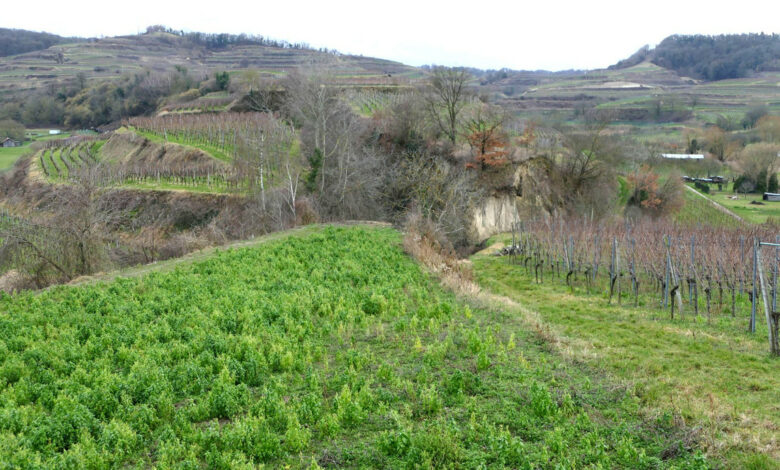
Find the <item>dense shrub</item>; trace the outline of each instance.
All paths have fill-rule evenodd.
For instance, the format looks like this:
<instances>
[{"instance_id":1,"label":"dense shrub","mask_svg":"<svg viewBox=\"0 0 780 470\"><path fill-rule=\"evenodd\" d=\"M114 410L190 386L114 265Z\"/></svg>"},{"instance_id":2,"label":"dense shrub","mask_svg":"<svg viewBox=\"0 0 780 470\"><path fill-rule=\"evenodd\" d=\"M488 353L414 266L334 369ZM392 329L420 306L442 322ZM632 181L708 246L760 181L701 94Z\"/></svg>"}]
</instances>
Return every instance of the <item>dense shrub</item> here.
<instances>
[{"instance_id":1,"label":"dense shrub","mask_svg":"<svg viewBox=\"0 0 780 470\"><path fill-rule=\"evenodd\" d=\"M749 193L754 192L757 186L755 181L749 175L743 174L736 177L733 182L733 191L737 193Z\"/></svg>"},{"instance_id":2,"label":"dense shrub","mask_svg":"<svg viewBox=\"0 0 780 470\"><path fill-rule=\"evenodd\" d=\"M16 29L0 28L0 57L19 54L39 50L47 49L54 45L64 42L72 42L82 40L77 38L67 38L56 35L43 32L38 32Z\"/></svg>"}]
</instances>

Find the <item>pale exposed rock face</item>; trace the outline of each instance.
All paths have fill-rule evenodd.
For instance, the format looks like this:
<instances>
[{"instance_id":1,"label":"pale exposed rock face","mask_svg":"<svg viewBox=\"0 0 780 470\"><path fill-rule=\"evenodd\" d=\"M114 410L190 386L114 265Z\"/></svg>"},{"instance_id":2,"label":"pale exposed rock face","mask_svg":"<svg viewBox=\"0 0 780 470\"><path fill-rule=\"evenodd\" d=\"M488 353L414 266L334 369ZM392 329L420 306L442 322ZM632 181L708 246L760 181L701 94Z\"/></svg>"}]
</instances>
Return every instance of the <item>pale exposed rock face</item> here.
<instances>
[{"instance_id":1,"label":"pale exposed rock face","mask_svg":"<svg viewBox=\"0 0 780 470\"><path fill-rule=\"evenodd\" d=\"M498 233L510 231L513 223L516 223L519 219L516 203L516 199L514 195L505 195L501 196L494 196L484 199L480 205L474 209L472 224L472 229L477 240L481 242L493 235Z\"/></svg>"}]
</instances>

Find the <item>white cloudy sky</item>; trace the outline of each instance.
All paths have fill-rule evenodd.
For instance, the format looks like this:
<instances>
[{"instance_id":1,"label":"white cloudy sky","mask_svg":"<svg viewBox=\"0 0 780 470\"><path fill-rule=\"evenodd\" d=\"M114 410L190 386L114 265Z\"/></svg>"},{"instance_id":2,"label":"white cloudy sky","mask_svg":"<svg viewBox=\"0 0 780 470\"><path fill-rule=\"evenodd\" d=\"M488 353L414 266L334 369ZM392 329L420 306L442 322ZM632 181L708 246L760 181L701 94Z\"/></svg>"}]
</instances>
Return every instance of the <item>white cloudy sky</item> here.
<instances>
[{"instance_id":1,"label":"white cloudy sky","mask_svg":"<svg viewBox=\"0 0 780 470\"><path fill-rule=\"evenodd\" d=\"M153 23L190 31L248 33L336 49L343 52L393 59L412 65L431 64L474 66L481 68L547 69L592 68L604 67L626 57L645 44L655 45L666 36L677 33L703 33L780 32L780 2L776 0L706 1L674 0L620 1L610 0L454 1L394 0L380 2L347 0L293 1L194 0L185 2L158 0L102 1L86 0L21 2L17 0L3 1L0 26L45 31L64 35L105 36L137 33Z\"/></svg>"}]
</instances>

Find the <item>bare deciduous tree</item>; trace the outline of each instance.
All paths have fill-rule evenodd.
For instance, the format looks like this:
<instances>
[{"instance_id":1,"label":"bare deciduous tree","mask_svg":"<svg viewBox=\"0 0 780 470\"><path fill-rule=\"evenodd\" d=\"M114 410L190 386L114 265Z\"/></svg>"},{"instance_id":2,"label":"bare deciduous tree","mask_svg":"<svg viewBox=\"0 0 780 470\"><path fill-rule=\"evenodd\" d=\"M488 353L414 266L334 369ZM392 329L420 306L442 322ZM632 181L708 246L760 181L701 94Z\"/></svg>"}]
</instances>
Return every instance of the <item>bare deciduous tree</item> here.
<instances>
[{"instance_id":1,"label":"bare deciduous tree","mask_svg":"<svg viewBox=\"0 0 780 470\"><path fill-rule=\"evenodd\" d=\"M505 136L503 126L507 119L506 114L502 108L485 104L480 104L466 117L464 128L464 135L471 148L472 159L467 165L485 170L491 167L500 166L508 162L508 142Z\"/></svg>"},{"instance_id":2,"label":"bare deciduous tree","mask_svg":"<svg viewBox=\"0 0 780 470\"><path fill-rule=\"evenodd\" d=\"M262 209L266 209L266 190L275 186L286 177L287 165L301 165L290 161L298 155L294 153L295 132L290 125L267 113L258 115L254 122L255 126L245 129L236 136L236 143L234 163L237 178L252 193L259 193Z\"/></svg>"},{"instance_id":3,"label":"bare deciduous tree","mask_svg":"<svg viewBox=\"0 0 780 470\"><path fill-rule=\"evenodd\" d=\"M20 270L40 288L52 282L64 281L101 270L108 264L106 227L112 223L116 211L102 203L101 192L91 174L85 171L80 173L78 179L74 178L71 185L62 187L57 194L57 212L49 217L41 217L34 221L15 219L0 224L0 259L5 268Z\"/></svg>"},{"instance_id":4,"label":"bare deciduous tree","mask_svg":"<svg viewBox=\"0 0 780 470\"><path fill-rule=\"evenodd\" d=\"M426 153L408 153L398 157L387 169L387 177L382 196L384 205L389 208L392 218L403 218L411 211L419 212L421 216L430 221L457 246L463 246L469 243L469 229L471 222L472 210L483 193L475 183L476 175L459 165L452 165L440 157Z\"/></svg>"},{"instance_id":5,"label":"bare deciduous tree","mask_svg":"<svg viewBox=\"0 0 780 470\"><path fill-rule=\"evenodd\" d=\"M576 130L564 134L564 152L556 159L558 163L558 170L565 186L573 195L579 195L595 181L599 179L607 172L608 168L604 164L604 160L611 158L611 143L605 134L609 122L606 118L592 123L582 130Z\"/></svg>"},{"instance_id":6,"label":"bare deciduous tree","mask_svg":"<svg viewBox=\"0 0 780 470\"><path fill-rule=\"evenodd\" d=\"M616 159L619 152L613 141L606 135L607 119L592 121L584 128L576 129L565 129L561 132L547 131L552 137L540 140L536 148L537 156L524 164L524 171L522 192L525 200L531 205L529 211L539 207L551 214L557 212L579 212L597 216L609 213L614 203L615 180L611 163Z\"/></svg>"},{"instance_id":7,"label":"bare deciduous tree","mask_svg":"<svg viewBox=\"0 0 780 470\"><path fill-rule=\"evenodd\" d=\"M342 102L339 90L335 87L327 84L327 80L323 77L314 73L295 72L290 75L284 85L288 89L287 112L302 124L302 138L307 151L312 154L318 150L321 154L320 181L320 193L324 193L327 182L325 170L330 166L334 156L343 151L351 135L350 129L354 123L344 117L351 115L351 110Z\"/></svg>"},{"instance_id":8,"label":"bare deciduous tree","mask_svg":"<svg viewBox=\"0 0 780 470\"><path fill-rule=\"evenodd\" d=\"M740 166L744 174L748 176L757 183L762 174L766 177L776 171L778 167L778 155L780 152L780 145L768 143L758 143L749 145L742 150L739 157Z\"/></svg>"},{"instance_id":9,"label":"bare deciduous tree","mask_svg":"<svg viewBox=\"0 0 780 470\"><path fill-rule=\"evenodd\" d=\"M471 76L463 69L436 67L432 72L429 82L429 88L426 98L426 103L429 114L441 132L445 134L454 146L458 132L459 118L460 113L466 104L470 94L466 85Z\"/></svg>"}]
</instances>

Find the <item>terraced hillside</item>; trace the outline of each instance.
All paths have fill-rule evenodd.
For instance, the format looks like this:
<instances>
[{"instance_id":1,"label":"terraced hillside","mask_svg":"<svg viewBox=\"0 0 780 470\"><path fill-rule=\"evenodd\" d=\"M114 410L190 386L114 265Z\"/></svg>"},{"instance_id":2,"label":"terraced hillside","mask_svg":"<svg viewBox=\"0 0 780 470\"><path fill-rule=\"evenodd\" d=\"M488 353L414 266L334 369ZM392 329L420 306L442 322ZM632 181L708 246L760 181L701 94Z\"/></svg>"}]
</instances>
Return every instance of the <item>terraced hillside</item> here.
<instances>
[{"instance_id":1,"label":"terraced hillside","mask_svg":"<svg viewBox=\"0 0 780 470\"><path fill-rule=\"evenodd\" d=\"M207 150L191 145L165 140L152 134L146 134L149 138L127 129L122 129L109 135L91 138L74 138L52 143L35 153L32 158L34 174L39 174L50 183L65 183L75 179L88 178L99 185L132 189L179 190L191 192L226 193L237 189L232 177L230 164L218 159Z\"/></svg>"},{"instance_id":2,"label":"terraced hillside","mask_svg":"<svg viewBox=\"0 0 780 470\"><path fill-rule=\"evenodd\" d=\"M42 129L31 129L26 132L26 139L21 146L8 148L0 147L0 173L9 169L14 165L19 158L31 151L31 145L35 142L44 142L61 139L68 138L71 133L61 133L54 135L48 133L48 130Z\"/></svg>"},{"instance_id":3,"label":"terraced hillside","mask_svg":"<svg viewBox=\"0 0 780 470\"><path fill-rule=\"evenodd\" d=\"M0 58L0 99L18 97L32 91L79 81L113 80L125 74L147 70L162 72L181 66L197 77L225 70L234 73L249 70L259 73L259 77L278 77L293 69L315 67L320 71L327 71L338 83L352 87L391 87L413 83L427 74L425 70L382 59L338 54L308 49L276 47L257 44L235 44L217 48L208 47L176 34L157 32L132 36L116 37L57 45L45 50ZM657 122L684 121L692 117L701 122L714 122L720 114L739 119L750 106L767 105L771 113L780 111L778 95L780 72L763 72L744 78L707 82L680 76L673 71L646 61L630 67L619 69L556 72L524 71L479 72L473 84L478 86L480 93L489 94L495 101L522 116L566 121L581 118L587 110L596 107L614 110L618 120L632 122ZM163 112L215 112L225 110L236 97L217 93L191 102L165 104ZM366 107L358 103L361 113L372 107L374 99L369 97Z\"/></svg>"},{"instance_id":4,"label":"terraced hillside","mask_svg":"<svg viewBox=\"0 0 780 470\"><path fill-rule=\"evenodd\" d=\"M509 73L506 78L490 83L487 87L493 91L499 102L521 114L532 116L545 115L567 120L594 106L615 110L618 119L626 121L683 120L693 116L703 121L714 122L718 114L742 115L750 106L758 104L767 105L772 112L780 112L780 72L759 73L752 77L711 82L706 82L679 76L674 72L648 62L644 62L632 67L616 70L597 70L577 73L557 74L543 74Z\"/></svg>"},{"instance_id":5,"label":"terraced hillside","mask_svg":"<svg viewBox=\"0 0 780 470\"><path fill-rule=\"evenodd\" d=\"M326 69L345 82L367 84L380 84L391 83L394 78L421 75L417 69L392 61L359 56L339 55L311 50L252 45L237 45L215 50L196 45L185 38L171 34L159 32L134 36L114 37L75 43L57 45L45 50L0 58L0 99L5 95L16 95L73 80L81 73L89 80L102 79L112 79L129 72L139 72L146 69L154 71L167 71L178 65L185 67L192 72L205 74L226 70L254 69L272 76L303 66L315 64L320 68Z\"/></svg>"}]
</instances>

